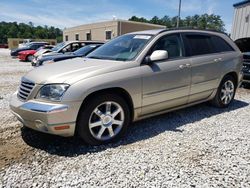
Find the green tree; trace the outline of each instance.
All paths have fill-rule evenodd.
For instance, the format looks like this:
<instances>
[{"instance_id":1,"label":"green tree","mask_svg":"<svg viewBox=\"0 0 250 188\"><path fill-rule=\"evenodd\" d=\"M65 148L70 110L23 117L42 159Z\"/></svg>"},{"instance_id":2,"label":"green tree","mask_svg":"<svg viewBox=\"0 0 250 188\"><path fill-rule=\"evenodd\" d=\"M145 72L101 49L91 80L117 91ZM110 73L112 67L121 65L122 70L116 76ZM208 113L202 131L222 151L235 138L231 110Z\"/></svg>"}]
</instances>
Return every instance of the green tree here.
<instances>
[{"instance_id":1,"label":"green tree","mask_svg":"<svg viewBox=\"0 0 250 188\"><path fill-rule=\"evenodd\" d=\"M201 14L203 15L199 15L187 16L186 18L182 19L180 19L180 27L186 27L190 28L190 27L194 28L203 29L212 29L224 32L225 30L225 25L221 18L221 16L212 14L211 15L205 14ZM166 26L168 28L175 28L176 26L178 16L172 17L167 16L160 18L156 16L155 16L151 19L148 20L148 19L142 17L140 18L136 16L132 16L129 20L133 21L149 23L157 24Z\"/></svg>"},{"instance_id":2,"label":"green tree","mask_svg":"<svg viewBox=\"0 0 250 188\"><path fill-rule=\"evenodd\" d=\"M62 41L62 30L58 28L46 26L42 27L43 26L37 26L35 27L32 22L30 22L27 24L23 23L11 22L0 22L0 43L7 43L7 39L10 38L31 38L36 39L34 38L49 39L56 39L61 40L58 42Z\"/></svg>"}]
</instances>

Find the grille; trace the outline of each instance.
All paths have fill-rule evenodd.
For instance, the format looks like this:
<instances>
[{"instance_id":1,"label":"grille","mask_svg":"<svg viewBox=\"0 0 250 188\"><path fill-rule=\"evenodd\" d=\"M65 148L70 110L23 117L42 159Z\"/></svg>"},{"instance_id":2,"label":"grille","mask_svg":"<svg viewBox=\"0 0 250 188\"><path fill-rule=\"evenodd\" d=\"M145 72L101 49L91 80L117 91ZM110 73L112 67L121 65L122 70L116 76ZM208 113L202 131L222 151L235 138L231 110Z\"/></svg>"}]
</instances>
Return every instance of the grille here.
<instances>
[{"instance_id":1,"label":"grille","mask_svg":"<svg viewBox=\"0 0 250 188\"><path fill-rule=\"evenodd\" d=\"M20 86L18 92L18 97L23 100L27 100L27 99L29 96L35 84L32 82L26 79L22 78Z\"/></svg>"},{"instance_id":2,"label":"grille","mask_svg":"<svg viewBox=\"0 0 250 188\"><path fill-rule=\"evenodd\" d=\"M245 63L244 61L243 65L243 69L242 69L244 73L250 73L250 63Z\"/></svg>"}]
</instances>

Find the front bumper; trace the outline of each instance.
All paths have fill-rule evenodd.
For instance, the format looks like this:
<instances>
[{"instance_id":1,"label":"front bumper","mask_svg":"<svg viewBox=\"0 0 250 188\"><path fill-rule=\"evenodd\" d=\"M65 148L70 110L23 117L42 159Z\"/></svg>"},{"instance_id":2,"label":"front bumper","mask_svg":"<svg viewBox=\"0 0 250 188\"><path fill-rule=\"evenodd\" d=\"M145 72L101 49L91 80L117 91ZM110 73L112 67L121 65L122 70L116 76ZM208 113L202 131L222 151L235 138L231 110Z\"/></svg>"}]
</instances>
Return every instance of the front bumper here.
<instances>
[{"instance_id":1,"label":"front bumper","mask_svg":"<svg viewBox=\"0 0 250 188\"><path fill-rule=\"evenodd\" d=\"M25 61L26 59L26 55L22 54L18 54L19 61L20 60Z\"/></svg>"},{"instance_id":2,"label":"front bumper","mask_svg":"<svg viewBox=\"0 0 250 188\"><path fill-rule=\"evenodd\" d=\"M11 51L10 54L13 58L14 57L18 56L18 52L16 51Z\"/></svg>"},{"instance_id":3,"label":"front bumper","mask_svg":"<svg viewBox=\"0 0 250 188\"><path fill-rule=\"evenodd\" d=\"M52 134L68 137L74 135L75 130L75 126L77 115L81 105L81 102L69 102L65 104L54 103L40 102L34 100L30 100L26 102L20 101L15 92L11 98L10 105L11 110L16 117L21 122L26 126L32 129L42 132Z\"/></svg>"}]
</instances>

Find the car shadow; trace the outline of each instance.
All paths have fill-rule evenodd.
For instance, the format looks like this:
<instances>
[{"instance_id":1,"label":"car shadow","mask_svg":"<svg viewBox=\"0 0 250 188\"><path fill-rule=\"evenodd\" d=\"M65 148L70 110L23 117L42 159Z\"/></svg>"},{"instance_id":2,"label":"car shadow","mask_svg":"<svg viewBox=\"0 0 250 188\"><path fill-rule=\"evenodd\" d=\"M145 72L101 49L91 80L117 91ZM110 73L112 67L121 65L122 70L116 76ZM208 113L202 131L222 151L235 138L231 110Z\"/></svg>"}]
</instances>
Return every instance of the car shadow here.
<instances>
[{"instance_id":1,"label":"car shadow","mask_svg":"<svg viewBox=\"0 0 250 188\"><path fill-rule=\"evenodd\" d=\"M41 133L25 127L21 127L21 135L25 143L32 147L43 150L53 155L72 157L89 153L99 152L105 150L109 148L114 148L122 145L126 145L150 138L162 133L166 131L171 131L178 132L178 134L182 134L183 129L182 131L181 127L188 124L223 113L228 112L242 108L248 106L249 104L245 102L239 100L235 100L229 107L225 109L217 108L211 106L205 103L197 105L187 108L168 113L150 118L133 123L128 129L127 135L118 142L105 145L97 146L90 146L83 143L82 140L77 137L73 137L67 138Z\"/></svg>"}]
</instances>

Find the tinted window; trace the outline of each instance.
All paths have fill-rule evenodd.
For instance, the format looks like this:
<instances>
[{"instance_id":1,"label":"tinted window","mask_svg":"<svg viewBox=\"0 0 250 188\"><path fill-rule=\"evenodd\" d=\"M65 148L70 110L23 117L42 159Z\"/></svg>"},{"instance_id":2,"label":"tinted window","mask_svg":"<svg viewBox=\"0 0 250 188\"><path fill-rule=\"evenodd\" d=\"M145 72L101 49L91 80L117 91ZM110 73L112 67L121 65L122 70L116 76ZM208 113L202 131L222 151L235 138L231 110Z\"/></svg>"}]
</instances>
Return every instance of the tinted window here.
<instances>
[{"instance_id":1,"label":"tinted window","mask_svg":"<svg viewBox=\"0 0 250 188\"><path fill-rule=\"evenodd\" d=\"M215 47L216 52L221 52L234 51L234 50L225 40L220 37L216 36L213 36L212 39L213 43Z\"/></svg>"},{"instance_id":2,"label":"tinted window","mask_svg":"<svg viewBox=\"0 0 250 188\"><path fill-rule=\"evenodd\" d=\"M31 49L35 50L39 48L40 47L42 46L38 44L35 44L31 46Z\"/></svg>"},{"instance_id":3,"label":"tinted window","mask_svg":"<svg viewBox=\"0 0 250 188\"><path fill-rule=\"evenodd\" d=\"M168 35L161 38L157 41L155 45L151 51L151 53L152 53L157 50L164 50L168 52L169 59L170 58L174 58L181 57L182 55L182 47L180 37L179 35Z\"/></svg>"},{"instance_id":4,"label":"tinted window","mask_svg":"<svg viewBox=\"0 0 250 188\"><path fill-rule=\"evenodd\" d=\"M214 50L213 45L211 37L212 36L206 35L188 34L185 36L186 40L187 46L189 46L188 54L192 56L199 55L209 54L212 53L216 53L215 48Z\"/></svg>"},{"instance_id":5,"label":"tinted window","mask_svg":"<svg viewBox=\"0 0 250 188\"><path fill-rule=\"evenodd\" d=\"M81 48L74 52L74 54L78 55L79 56L85 56L91 52L98 47L100 46L98 45L89 45L85 46Z\"/></svg>"}]
</instances>

